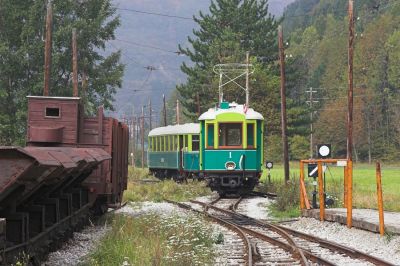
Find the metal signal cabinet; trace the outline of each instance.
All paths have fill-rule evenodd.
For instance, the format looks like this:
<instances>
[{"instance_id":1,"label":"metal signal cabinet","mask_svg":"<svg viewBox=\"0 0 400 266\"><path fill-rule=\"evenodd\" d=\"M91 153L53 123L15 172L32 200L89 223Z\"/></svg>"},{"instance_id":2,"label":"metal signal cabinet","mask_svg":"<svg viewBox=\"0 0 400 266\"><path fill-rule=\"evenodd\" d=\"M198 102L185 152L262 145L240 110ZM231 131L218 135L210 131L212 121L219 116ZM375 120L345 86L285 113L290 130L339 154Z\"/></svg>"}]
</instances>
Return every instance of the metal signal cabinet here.
<instances>
[{"instance_id":1,"label":"metal signal cabinet","mask_svg":"<svg viewBox=\"0 0 400 266\"><path fill-rule=\"evenodd\" d=\"M263 149L264 119L262 115L254 110L243 105L239 105L235 103L229 104L223 101L219 108L213 108L204 113L199 117L201 134L200 151L200 175L204 177L208 182L211 189L222 195L232 193L246 193L252 190L259 180L263 163Z\"/></svg>"},{"instance_id":2,"label":"metal signal cabinet","mask_svg":"<svg viewBox=\"0 0 400 266\"><path fill-rule=\"evenodd\" d=\"M149 171L157 177L161 179L172 177L177 180L189 177L197 176L199 169L199 156L200 134L200 128L199 124L189 123L188 124L176 125L156 128L149 132L148 139L148 149L147 156Z\"/></svg>"}]
</instances>

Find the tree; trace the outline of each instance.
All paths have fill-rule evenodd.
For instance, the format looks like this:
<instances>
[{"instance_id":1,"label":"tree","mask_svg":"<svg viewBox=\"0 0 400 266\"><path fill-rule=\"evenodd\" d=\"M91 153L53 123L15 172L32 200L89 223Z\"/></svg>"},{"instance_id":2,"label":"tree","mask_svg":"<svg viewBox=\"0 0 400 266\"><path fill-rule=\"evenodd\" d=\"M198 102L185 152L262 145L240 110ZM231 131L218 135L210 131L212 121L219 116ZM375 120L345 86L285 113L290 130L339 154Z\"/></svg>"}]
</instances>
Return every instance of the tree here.
<instances>
[{"instance_id":1,"label":"tree","mask_svg":"<svg viewBox=\"0 0 400 266\"><path fill-rule=\"evenodd\" d=\"M210 14L204 14L200 12L199 17L193 17L199 26L199 30L193 30L195 38L187 37L192 48L186 48L178 47L181 53L188 56L194 64L192 65L182 64L181 69L188 77L186 83L177 86L183 105L187 111L185 114L194 119L197 110L195 100L197 92L200 96L201 106L205 109L214 105L217 100L218 95L217 91L218 87L218 82L212 73L213 65L224 63L244 62L246 51L250 51L253 58L260 57L265 57L276 58L277 52L276 34L277 24L273 16L269 14L268 9L267 0L263 0L259 1L255 0L212 0L209 10ZM236 95L227 94L233 99L240 98L240 94Z\"/></svg>"},{"instance_id":2,"label":"tree","mask_svg":"<svg viewBox=\"0 0 400 266\"><path fill-rule=\"evenodd\" d=\"M84 92L80 91L81 96L85 98L90 111L101 105L108 109L112 109L113 95L121 85L124 66L119 63L120 57L120 52L113 53L108 56L103 56L106 42L115 38L114 34L115 30L120 24L119 17L115 15L116 9L112 7L111 0L91 0L83 1L61 0L53 0L53 43L52 50L53 54L50 95L55 96L72 96L72 63L71 32L74 27L78 32L78 55L79 81L88 81ZM26 116L26 95L41 95L43 88L43 75L44 49L46 5L45 1L29 0L23 1L1 0L0 15L0 25L2 29L0 35L0 144L10 145L24 143Z\"/></svg>"}]
</instances>

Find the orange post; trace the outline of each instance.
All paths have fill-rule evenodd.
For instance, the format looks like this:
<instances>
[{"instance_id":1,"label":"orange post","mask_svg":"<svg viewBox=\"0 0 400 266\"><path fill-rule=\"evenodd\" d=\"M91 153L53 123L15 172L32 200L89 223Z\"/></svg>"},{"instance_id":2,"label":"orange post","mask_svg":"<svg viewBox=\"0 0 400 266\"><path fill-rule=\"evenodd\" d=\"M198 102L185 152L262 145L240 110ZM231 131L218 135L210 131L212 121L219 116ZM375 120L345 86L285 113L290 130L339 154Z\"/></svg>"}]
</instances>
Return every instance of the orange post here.
<instances>
[{"instance_id":1,"label":"orange post","mask_svg":"<svg viewBox=\"0 0 400 266\"><path fill-rule=\"evenodd\" d=\"M302 162L300 162L300 209L303 210L305 208L304 195L302 187L302 184L304 184L304 163Z\"/></svg>"},{"instance_id":2,"label":"orange post","mask_svg":"<svg viewBox=\"0 0 400 266\"><path fill-rule=\"evenodd\" d=\"M382 191L381 172L381 167L379 162L377 162L376 165L376 172L377 192L378 205L379 215L379 229L381 237L383 234L384 236L384 220L383 201Z\"/></svg>"},{"instance_id":3,"label":"orange post","mask_svg":"<svg viewBox=\"0 0 400 266\"><path fill-rule=\"evenodd\" d=\"M352 227L352 186L353 180L352 182L353 172L352 160L348 160L347 165L347 201L346 199L347 205L347 227L350 228Z\"/></svg>"},{"instance_id":4,"label":"orange post","mask_svg":"<svg viewBox=\"0 0 400 266\"><path fill-rule=\"evenodd\" d=\"M323 221L324 221L325 213L325 204L324 191L322 174L323 170L322 169L322 162L320 161L318 161L318 176L319 190L319 194L320 212L320 220Z\"/></svg>"},{"instance_id":5,"label":"orange post","mask_svg":"<svg viewBox=\"0 0 400 266\"><path fill-rule=\"evenodd\" d=\"M305 206L307 210L311 209L311 208L308 198L305 185L304 180L300 180L300 188L303 200L303 203L305 203Z\"/></svg>"},{"instance_id":6,"label":"orange post","mask_svg":"<svg viewBox=\"0 0 400 266\"><path fill-rule=\"evenodd\" d=\"M348 176L347 178L348 173L347 168L348 167L347 164L344 168L344 189L343 194L344 192L343 198L343 200L344 208L348 207L347 206L347 180Z\"/></svg>"}]
</instances>

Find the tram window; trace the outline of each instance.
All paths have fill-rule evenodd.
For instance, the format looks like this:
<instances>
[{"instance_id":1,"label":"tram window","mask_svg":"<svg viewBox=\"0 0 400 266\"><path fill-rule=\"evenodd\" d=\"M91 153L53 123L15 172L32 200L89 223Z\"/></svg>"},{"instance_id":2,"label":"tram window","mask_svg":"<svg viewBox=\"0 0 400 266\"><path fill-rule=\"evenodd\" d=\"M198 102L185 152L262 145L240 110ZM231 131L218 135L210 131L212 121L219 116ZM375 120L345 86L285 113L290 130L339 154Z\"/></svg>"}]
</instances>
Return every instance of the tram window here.
<instances>
[{"instance_id":1,"label":"tram window","mask_svg":"<svg viewBox=\"0 0 400 266\"><path fill-rule=\"evenodd\" d=\"M192 151L199 151L199 143L200 145L199 140L200 142L199 138L199 135L192 135Z\"/></svg>"},{"instance_id":2,"label":"tram window","mask_svg":"<svg viewBox=\"0 0 400 266\"><path fill-rule=\"evenodd\" d=\"M219 125L219 146L241 146L242 144L242 124L236 123L222 123L220 124Z\"/></svg>"},{"instance_id":3,"label":"tram window","mask_svg":"<svg viewBox=\"0 0 400 266\"><path fill-rule=\"evenodd\" d=\"M152 139L150 136L148 140L149 144L149 151L152 151Z\"/></svg>"},{"instance_id":4,"label":"tram window","mask_svg":"<svg viewBox=\"0 0 400 266\"><path fill-rule=\"evenodd\" d=\"M247 124L247 143L248 147L254 147L254 124Z\"/></svg>"},{"instance_id":5,"label":"tram window","mask_svg":"<svg viewBox=\"0 0 400 266\"><path fill-rule=\"evenodd\" d=\"M162 137L160 136L158 137L159 141L159 151L162 151Z\"/></svg>"},{"instance_id":6,"label":"tram window","mask_svg":"<svg viewBox=\"0 0 400 266\"><path fill-rule=\"evenodd\" d=\"M214 125L212 124L208 124L207 127L207 147L209 148L213 148L214 146Z\"/></svg>"},{"instance_id":7,"label":"tram window","mask_svg":"<svg viewBox=\"0 0 400 266\"><path fill-rule=\"evenodd\" d=\"M178 136L174 136L174 151L178 151Z\"/></svg>"},{"instance_id":8,"label":"tram window","mask_svg":"<svg viewBox=\"0 0 400 266\"><path fill-rule=\"evenodd\" d=\"M188 135L184 135L184 147L187 148L188 148Z\"/></svg>"}]
</instances>

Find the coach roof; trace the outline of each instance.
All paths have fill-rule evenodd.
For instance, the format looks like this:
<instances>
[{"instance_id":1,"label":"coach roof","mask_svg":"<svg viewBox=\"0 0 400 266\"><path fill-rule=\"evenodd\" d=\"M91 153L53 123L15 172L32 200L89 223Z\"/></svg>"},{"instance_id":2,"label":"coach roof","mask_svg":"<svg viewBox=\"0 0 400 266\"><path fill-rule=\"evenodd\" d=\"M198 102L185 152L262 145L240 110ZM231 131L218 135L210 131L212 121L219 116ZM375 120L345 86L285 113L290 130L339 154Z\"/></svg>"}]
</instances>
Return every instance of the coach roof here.
<instances>
[{"instance_id":1,"label":"coach roof","mask_svg":"<svg viewBox=\"0 0 400 266\"><path fill-rule=\"evenodd\" d=\"M246 120L264 120L263 116L259 113L255 111L251 108L246 108L245 105L239 105L233 102L233 103L229 104L229 108L225 109L219 108L211 108L206 112L201 115L198 120L215 120L218 115L226 113L236 113L244 115Z\"/></svg>"},{"instance_id":2,"label":"coach roof","mask_svg":"<svg viewBox=\"0 0 400 266\"><path fill-rule=\"evenodd\" d=\"M200 125L197 123L186 123L188 124L176 125L171 125L169 126L156 128L150 131L148 136L150 137L154 136L171 135L195 134L200 134Z\"/></svg>"}]
</instances>

